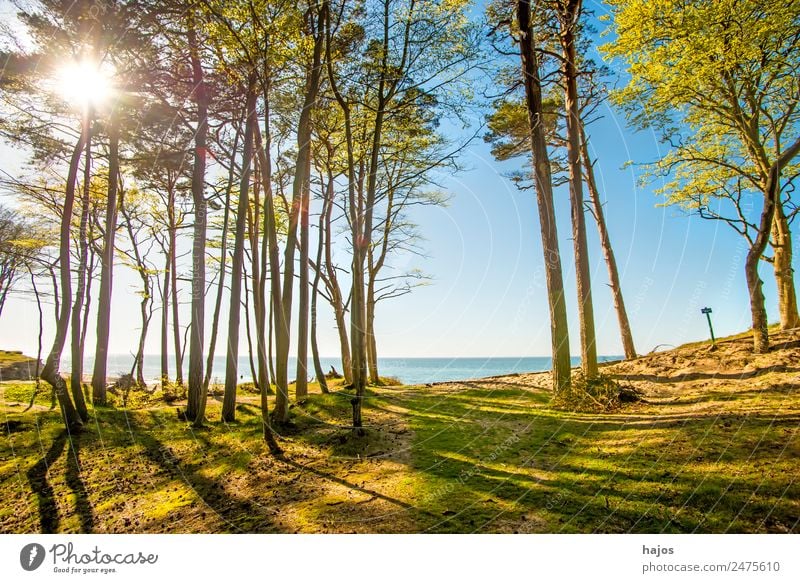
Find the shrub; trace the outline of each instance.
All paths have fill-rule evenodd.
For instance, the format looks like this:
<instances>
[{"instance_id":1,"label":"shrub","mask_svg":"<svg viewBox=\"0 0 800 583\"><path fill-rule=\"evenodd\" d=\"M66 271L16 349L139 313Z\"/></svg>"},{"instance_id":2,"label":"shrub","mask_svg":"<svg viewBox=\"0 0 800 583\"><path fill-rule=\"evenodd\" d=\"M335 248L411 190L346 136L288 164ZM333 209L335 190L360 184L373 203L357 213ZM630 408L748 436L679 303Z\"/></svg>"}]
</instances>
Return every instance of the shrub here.
<instances>
[{"instance_id":1,"label":"shrub","mask_svg":"<svg viewBox=\"0 0 800 583\"><path fill-rule=\"evenodd\" d=\"M635 388L621 385L608 375L600 374L596 377L588 379L579 371L572 379L569 389L563 390L553 397L552 404L557 408L571 411L588 412L604 412L617 409L625 402L632 402L641 400L641 395Z\"/></svg>"}]
</instances>

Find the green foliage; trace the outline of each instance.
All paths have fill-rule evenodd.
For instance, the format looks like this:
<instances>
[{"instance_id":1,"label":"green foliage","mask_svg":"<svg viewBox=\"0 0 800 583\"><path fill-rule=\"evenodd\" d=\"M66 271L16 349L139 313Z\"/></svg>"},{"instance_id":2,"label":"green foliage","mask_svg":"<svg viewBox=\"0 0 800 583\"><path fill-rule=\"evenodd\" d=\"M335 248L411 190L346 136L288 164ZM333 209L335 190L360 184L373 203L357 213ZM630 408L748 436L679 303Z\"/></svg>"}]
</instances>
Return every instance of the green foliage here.
<instances>
[{"instance_id":1,"label":"green foliage","mask_svg":"<svg viewBox=\"0 0 800 583\"><path fill-rule=\"evenodd\" d=\"M748 195L763 193L770 165L783 150L800 136L800 113L797 107L796 72L800 64L800 1L722 0L713 2L666 0L611 0L615 39L601 47L607 57L626 63L630 77L627 85L611 94L615 103L623 108L637 127L658 129L671 147L663 157L649 167L647 178L664 180L659 192L670 203L712 218L724 218L744 234L747 228ZM714 199L722 199L727 208L708 210ZM786 170L787 177L796 175L797 165Z\"/></svg>"}]
</instances>

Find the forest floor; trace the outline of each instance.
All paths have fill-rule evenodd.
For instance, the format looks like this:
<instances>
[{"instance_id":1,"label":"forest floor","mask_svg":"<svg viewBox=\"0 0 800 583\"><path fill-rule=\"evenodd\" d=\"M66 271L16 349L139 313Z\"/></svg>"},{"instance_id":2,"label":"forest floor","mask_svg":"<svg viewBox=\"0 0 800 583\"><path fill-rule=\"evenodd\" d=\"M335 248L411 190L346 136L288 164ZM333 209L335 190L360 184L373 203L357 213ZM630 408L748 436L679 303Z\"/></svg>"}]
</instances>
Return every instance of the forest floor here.
<instances>
[{"instance_id":1,"label":"forest floor","mask_svg":"<svg viewBox=\"0 0 800 583\"><path fill-rule=\"evenodd\" d=\"M418 387L371 387L365 405L366 437L356 439L347 427L350 393L338 387L329 395L313 394L292 408L293 425L280 436L285 457L272 458L262 442L257 395L240 393L236 423L219 423L220 397L210 397L207 428L197 431L178 419L175 403L95 409L84 433L68 436L48 395L38 395L31 410L24 412L32 393L31 383L0 383L0 532L287 532L648 532L800 532L800 330L773 334L770 354L752 356L749 335L720 340L715 351L703 342L603 367L603 372L642 392L644 399L607 414L568 413L551 407L547 374L535 373Z\"/></svg>"}]
</instances>

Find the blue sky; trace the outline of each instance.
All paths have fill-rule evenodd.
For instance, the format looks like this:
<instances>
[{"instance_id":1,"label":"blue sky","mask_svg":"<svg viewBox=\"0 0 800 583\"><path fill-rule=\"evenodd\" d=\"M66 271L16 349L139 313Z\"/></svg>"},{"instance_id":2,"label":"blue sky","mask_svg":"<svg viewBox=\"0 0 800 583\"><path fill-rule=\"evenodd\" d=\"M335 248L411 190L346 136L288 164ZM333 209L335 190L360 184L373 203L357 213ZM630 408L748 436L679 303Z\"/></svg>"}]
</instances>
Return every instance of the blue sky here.
<instances>
[{"instance_id":1,"label":"blue sky","mask_svg":"<svg viewBox=\"0 0 800 583\"><path fill-rule=\"evenodd\" d=\"M376 325L379 356L511 356L548 355L550 348L548 311L538 222L534 191L519 191L504 175L526 161L497 164L485 144L479 139L468 148L462 161L469 169L442 180L451 197L447 207L418 207L411 216L420 226L428 258L408 257L399 261L407 267L419 267L434 278L431 284L403 297L378 306ZM659 345L674 345L709 337L706 321L699 309L712 306L715 331L719 337L749 328L749 311L743 267L746 250L743 239L724 224L687 216L678 209L658 207L653 185L639 185L639 168L626 162L642 163L654 160L660 152L656 135L630 130L623 115L605 105L602 118L589 128L591 153L598 158L596 169L637 349L642 354ZM587 214L592 263L592 279L599 354L614 355L622 353L617 324L593 218ZM114 307L110 352L130 353L138 336L138 298L133 292L138 282L133 272L119 267L114 282ZM0 347L36 353L36 304L16 298L10 299L0 321ZM556 189L558 225L568 302L572 353L579 354L574 270L567 189ZM320 310L319 339L321 355L337 355L338 341L329 309ZM777 320L774 280L769 265L761 266L770 321ZM15 173L20 161L3 146L0 168ZM158 312L153 317L147 353L158 352ZM44 334L47 348L53 337L50 320ZM218 354L224 350L224 337L218 344ZM86 346L93 347L93 331Z\"/></svg>"}]
</instances>

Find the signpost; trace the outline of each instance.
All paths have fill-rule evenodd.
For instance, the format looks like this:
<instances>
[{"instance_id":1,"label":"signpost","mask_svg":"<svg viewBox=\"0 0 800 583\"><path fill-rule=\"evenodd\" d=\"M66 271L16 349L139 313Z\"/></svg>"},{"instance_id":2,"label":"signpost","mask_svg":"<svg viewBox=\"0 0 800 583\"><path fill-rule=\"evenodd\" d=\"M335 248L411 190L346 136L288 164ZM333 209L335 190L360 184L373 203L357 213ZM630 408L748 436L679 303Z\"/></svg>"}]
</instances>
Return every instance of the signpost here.
<instances>
[{"instance_id":1,"label":"signpost","mask_svg":"<svg viewBox=\"0 0 800 583\"><path fill-rule=\"evenodd\" d=\"M712 309L708 307L701 308L701 313L706 315L711 335L712 345L715 345L715 338L712 324L710 316L711 312L712 314Z\"/></svg>"}]
</instances>

